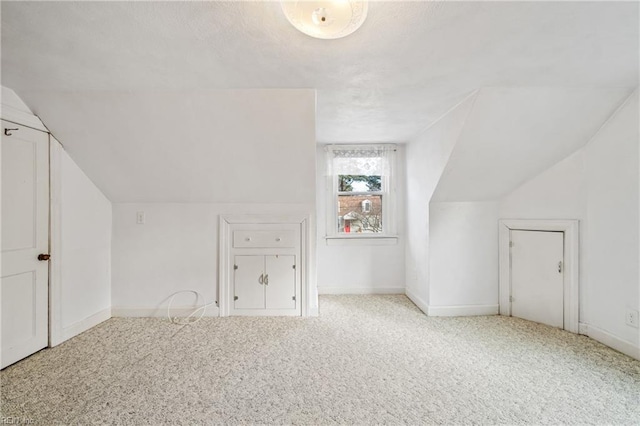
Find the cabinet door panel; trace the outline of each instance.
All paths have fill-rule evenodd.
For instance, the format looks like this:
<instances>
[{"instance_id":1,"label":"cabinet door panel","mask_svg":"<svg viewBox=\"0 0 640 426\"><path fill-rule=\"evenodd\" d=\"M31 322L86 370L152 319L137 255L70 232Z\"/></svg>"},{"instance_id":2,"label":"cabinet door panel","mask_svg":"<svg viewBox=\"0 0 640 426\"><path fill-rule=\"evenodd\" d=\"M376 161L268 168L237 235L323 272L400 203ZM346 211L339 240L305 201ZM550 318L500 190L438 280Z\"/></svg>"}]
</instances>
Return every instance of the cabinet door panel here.
<instances>
[{"instance_id":1,"label":"cabinet door panel","mask_svg":"<svg viewBox=\"0 0 640 426\"><path fill-rule=\"evenodd\" d=\"M264 256L235 256L235 265L238 268L234 270L234 296L238 298L234 302L234 309L265 309L265 293L264 284L261 283L261 277L264 273Z\"/></svg>"},{"instance_id":2,"label":"cabinet door panel","mask_svg":"<svg viewBox=\"0 0 640 426\"><path fill-rule=\"evenodd\" d=\"M265 256L266 262L266 271L268 275L268 283L265 287L266 291L266 309L296 309L296 303L294 299L296 295L296 271L293 266L295 265L295 256L291 255L281 255L279 256Z\"/></svg>"}]
</instances>

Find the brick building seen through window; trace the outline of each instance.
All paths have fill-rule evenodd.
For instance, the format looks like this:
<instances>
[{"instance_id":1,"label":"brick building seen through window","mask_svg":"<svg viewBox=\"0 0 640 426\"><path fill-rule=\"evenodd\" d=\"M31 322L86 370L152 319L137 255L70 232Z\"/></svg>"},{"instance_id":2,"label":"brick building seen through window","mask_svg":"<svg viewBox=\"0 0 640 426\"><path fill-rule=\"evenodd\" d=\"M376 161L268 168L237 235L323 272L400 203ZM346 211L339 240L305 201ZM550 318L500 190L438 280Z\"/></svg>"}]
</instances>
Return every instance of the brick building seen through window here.
<instances>
[{"instance_id":1,"label":"brick building seen through window","mask_svg":"<svg viewBox=\"0 0 640 426\"><path fill-rule=\"evenodd\" d=\"M382 231L382 195L338 195L340 228L339 231L346 233L378 233Z\"/></svg>"}]
</instances>

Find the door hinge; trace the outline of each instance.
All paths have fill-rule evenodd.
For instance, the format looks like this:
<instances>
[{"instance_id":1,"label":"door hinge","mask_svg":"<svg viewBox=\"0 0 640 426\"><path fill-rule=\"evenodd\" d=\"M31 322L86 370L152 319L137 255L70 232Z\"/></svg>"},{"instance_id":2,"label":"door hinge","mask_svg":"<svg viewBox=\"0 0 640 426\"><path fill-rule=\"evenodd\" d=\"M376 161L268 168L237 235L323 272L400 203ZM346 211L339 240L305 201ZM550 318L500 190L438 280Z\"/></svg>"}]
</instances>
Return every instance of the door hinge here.
<instances>
[{"instance_id":1,"label":"door hinge","mask_svg":"<svg viewBox=\"0 0 640 426\"><path fill-rule=\"evenodd\" d=\"M234 301L238 300L238 296L234 296Z\"/></svg>"},{"instance_id":2,"label":"door hinge","mask_svg":"<svg viewBox=\"0 0 640 426\"><path fill-rule=\"evenodd\" d=\"M294 300L296 300L296 296L292 296L292 300L296 301Z\"/></svg>"},{"instance_id":3,"label":"door hinge","mask_svg":"<svg viewBox=\"0 0 640 426\"><path fill-rule=\"evenodd\" d=\"M510 241L509 243L509 247L513 247L514 245L513 241Z\"/></svg>"},{"instance_id":4,"label":"door hinge","mask_svg":"<svg viewBox=\"0 0 640 426\"><path fill-rule=\"evenodd\" d=\"M558 263L558 273L562 273L563 269L563 263L564 262L560 261Z\"/></svg>"},{"instance_id":5,"label":"door hinge","mask_svg":"<svg viewBox=\"0 0 640 426\"><path fill-rule=\"evenodd\" d=\"M234 265L234 270L237 270L238 269L238 265Z\"/></svg>"},{"instance_id":6,"label":"door hinge","mask_svg":"<svg viewBox=\"0 0 640 426\"><path fill-rule=\"evenodd\" d=\"M511 303L515 301L516 300L512 297L514 296L509 296L509 302L511 302Z\"/></svg>"}]
</instances>

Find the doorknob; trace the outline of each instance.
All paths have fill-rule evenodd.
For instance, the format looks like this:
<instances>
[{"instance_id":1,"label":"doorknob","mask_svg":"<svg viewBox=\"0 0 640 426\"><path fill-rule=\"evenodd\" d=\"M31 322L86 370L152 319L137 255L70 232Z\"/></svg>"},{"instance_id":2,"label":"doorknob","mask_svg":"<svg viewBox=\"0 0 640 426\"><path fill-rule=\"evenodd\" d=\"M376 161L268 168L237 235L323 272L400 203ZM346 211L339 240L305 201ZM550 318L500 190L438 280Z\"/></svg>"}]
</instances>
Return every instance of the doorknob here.
<instances>
[{"instance_id":1,"label":"doorknob","mask_svg":"<svg viewBox=\"0 0 640 426\"><path fill-rule=\"evenodd\" d=\"M50 258L50 254L39 254L38 256L38 260L41 261L48 261Z\"/></svg>"}]
</instances>

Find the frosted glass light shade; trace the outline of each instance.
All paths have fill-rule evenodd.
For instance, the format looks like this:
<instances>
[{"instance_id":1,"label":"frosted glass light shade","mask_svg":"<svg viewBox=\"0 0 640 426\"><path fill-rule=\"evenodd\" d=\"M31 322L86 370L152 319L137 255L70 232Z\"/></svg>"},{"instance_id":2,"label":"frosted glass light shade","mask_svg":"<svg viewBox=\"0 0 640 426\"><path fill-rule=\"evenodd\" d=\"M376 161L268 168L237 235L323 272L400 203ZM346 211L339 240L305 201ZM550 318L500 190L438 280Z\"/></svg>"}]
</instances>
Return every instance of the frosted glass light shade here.
<instances>
[{"instance_id":1,"label":"frosted glass light shade","mask_svg":"<svg viewBox=\"0 0 640 426\"><path fill-rule=\"evenodd\" d=\"M281 6L285 15L292 25L300 31L312 37L323 39L334 39L344 37L356 31L362 24L366 18L368 9L368 0L338 0L310 1L300 0L298 1L282 1Z\"/></svg>"}]
</instances>

